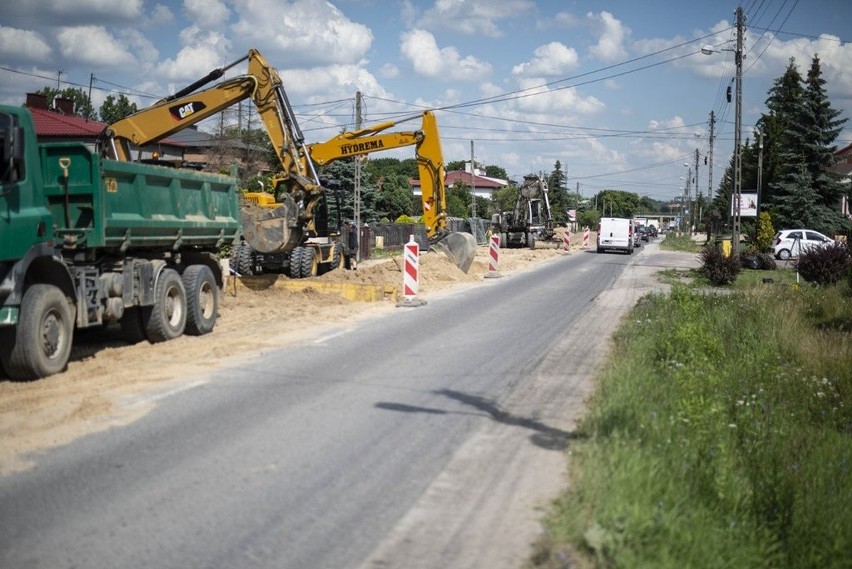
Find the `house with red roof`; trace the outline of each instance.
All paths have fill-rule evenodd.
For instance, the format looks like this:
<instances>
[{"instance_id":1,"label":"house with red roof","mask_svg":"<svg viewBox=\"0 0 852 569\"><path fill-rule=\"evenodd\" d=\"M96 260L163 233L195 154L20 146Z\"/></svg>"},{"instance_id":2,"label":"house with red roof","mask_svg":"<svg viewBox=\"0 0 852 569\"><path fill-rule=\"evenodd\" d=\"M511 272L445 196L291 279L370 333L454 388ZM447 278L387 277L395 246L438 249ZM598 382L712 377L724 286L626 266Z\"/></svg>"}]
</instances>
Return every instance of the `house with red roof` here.
<instances>
[{"instance_id":1,"label":"house with red roof","mask_svg":"<svg viewBox=\"0 0 852 569\"><path fill-rule=\"evenodd\" d=\"M472 191L476 196L491 199L493 192L509 185L509 181L485 176L483 172L477 167L471 175L469 163L464 170L456 170L445 172L445 187L449 188L455 184L462 184L472 189ZM412 178L409 181L411 185L415 196L422 196L420 180Z\"/></svg>"},{"instance_id":2,"label":"house with red roof","mask_svg":"<svg viewBox=\"0 0 852 569\"><path fill-rule=\"evenodd\" d=\"M27 93L26 106L32 115L38 142L83 142L91 152L97 152L97 140L107 125L102 122L74 115L73 101L59 97L49 103L46 95ZM157 143L144 147L140 155L140 159L151 159L156 151L161 160L183 160L185 145L167 138Z\"/></svg>"}]
</instances>

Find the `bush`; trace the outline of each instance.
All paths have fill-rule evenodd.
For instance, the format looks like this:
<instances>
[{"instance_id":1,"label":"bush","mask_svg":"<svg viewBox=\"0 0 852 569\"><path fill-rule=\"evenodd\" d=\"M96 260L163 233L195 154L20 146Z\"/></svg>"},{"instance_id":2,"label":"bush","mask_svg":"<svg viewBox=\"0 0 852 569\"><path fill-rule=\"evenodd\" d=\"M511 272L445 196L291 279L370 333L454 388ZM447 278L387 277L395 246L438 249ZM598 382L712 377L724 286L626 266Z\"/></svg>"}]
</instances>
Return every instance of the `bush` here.
<instances>
[{"instance_id":1,"label":"bush","mask_svg":"<svg viewBox=\"0 0 852 569\"><path fill-rule=\"evenodd\" d=\"M741 263L738 255L733 254L727 257L724 256L719 248L710 246L704 248L700 254L702 265L701 273L713 284L717 286L730 284L734 282L741 269Z\"/></svg>"},{"instance_id":2,"label":"bush","mask_svg":"<svg viewBox=\"0 0 852 569\"><path fill-rule=\"evenodd\" d=\"M847 277L852 269L852 257L844 243L835 243L824 247L815 247L801 253L796 264L797 270L804 280L822 286L835 285L842 279Z\"/></svg>"}]
</instances>

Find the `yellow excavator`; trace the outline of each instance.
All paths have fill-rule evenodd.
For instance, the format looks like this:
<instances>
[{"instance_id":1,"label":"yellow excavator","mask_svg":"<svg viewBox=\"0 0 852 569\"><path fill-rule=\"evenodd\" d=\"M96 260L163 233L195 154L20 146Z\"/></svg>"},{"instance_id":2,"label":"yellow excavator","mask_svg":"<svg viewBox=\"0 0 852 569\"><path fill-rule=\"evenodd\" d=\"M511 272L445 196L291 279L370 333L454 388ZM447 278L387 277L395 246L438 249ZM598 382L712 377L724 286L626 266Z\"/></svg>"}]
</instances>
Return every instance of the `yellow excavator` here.
<instances>
[{"instance_id":1,"label":"yellow excavator","mask_svg":"<svg viewBox=\"0 0 852 569\"><path fill-rule=\"evenodd\" d=\"M214 71L173 95L129 116L114 122L105 129L101 142L101 151L106 157L126 161L132 160L132 145L140 148L158 141L199 122L241 101L250 99L256 107L282 167L274 187L275 205L244 209L242 217L242 233L250 248L262 254L288 254L291 277L315 276L318 264L325 263L331 267L340 266L347 247L337 241L338 232L328 230L326 197L331 192L321 184L310 148L305 142L278 73L257 50L252 49L243 57ZM466 272L472 262L476 246L472 235L452 233L447 230L442 157L434 117L430 114L434 135L430 137L423 136L420 144L414 137L409 144L427 145L421 175L432 173L434 179L423 195L424 219L431 242L446 253L456 265ZM223 77L226 71L247 60L248 72L200 91L206 85ZM357 138L389 128L389 124L348 134ZM333 152L331 144L333 140L313 147ZM390 143L385 133L377 144ZM425 165L436 158L441 164Z\"/></svg>"},{"instance_id":2,"label":"yellow excavator","mask_svg":"<svg viewBox=\"0 0 852 569\"><path fill-rule=\"evenodd\" d=\"M419 114L396 121L386 121L354 131L343 132L324 142L309 144L307 155L319 167L336 160L409 146L415 146L415 157L417 162L421 187L422 219L430 245L443 252L465 273L469 270L476 252L476 242L474 236L465 232L451 232L448 228L443 154L437 122L433 112L428 110ZM410 131L386 131L402 123L421 118L421 129Z\"/></svg>"}]
</instances>

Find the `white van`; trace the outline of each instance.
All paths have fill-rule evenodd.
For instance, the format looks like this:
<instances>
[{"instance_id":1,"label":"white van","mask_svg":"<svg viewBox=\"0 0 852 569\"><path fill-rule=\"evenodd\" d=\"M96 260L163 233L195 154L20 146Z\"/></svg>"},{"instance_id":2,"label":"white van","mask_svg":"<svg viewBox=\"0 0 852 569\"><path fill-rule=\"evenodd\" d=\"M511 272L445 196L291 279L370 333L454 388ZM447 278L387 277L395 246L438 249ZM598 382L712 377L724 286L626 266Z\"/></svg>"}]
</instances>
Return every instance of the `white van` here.
<instances>
[{"instance_id":1,"label":"white van","mask_svg":"<svg viewBox=\"0 0 852 569\"><path fill-rule=\"evenodd\" d=\"M633 220L626 218L611 218L601 218L598 228L597 239L597 252L601 253L607 250L620 250L629 254L633 254L634 244L634 229Z\"/></svg>"}]
</instances>

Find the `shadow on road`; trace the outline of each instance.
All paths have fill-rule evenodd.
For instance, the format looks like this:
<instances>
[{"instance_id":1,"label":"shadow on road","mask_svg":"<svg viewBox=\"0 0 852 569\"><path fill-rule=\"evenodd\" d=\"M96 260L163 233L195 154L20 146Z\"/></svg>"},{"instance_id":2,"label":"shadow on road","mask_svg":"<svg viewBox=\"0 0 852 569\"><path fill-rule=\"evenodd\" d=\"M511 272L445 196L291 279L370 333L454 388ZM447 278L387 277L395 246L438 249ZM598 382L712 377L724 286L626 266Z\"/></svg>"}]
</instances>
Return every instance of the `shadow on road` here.
<instances>
[{"instance_id":1,"label":"shadow on road","mask_svg":"<svg viewBox=\"0 0 852 569\"><path fill-rule=\"evenodd\" d=\"M485 414L495 421L502 424L524 428L534 431L530 438L531 443L544 449L561 451L566 449L569 441L585 438L583 434L565 431L547 425L536 419L514 415L502 409L491 400L457 391L445 389L432 392L471 407ZM414 406L404 404L385 402L375 403L376 408L394 411L413 413L444 414L455 414L454 412L433 408Z\"/></svg>"}]
</instances>

